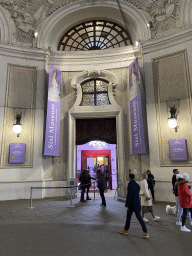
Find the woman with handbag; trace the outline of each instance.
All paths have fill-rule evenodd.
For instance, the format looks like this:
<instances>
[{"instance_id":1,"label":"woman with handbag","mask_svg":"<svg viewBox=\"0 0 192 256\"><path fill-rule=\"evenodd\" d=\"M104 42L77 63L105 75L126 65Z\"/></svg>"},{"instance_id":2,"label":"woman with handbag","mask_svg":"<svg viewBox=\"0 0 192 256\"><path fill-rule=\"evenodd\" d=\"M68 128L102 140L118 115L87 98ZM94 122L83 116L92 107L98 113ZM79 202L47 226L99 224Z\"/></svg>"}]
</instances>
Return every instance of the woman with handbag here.
<instances>
[{"instance_id":1,"label":"woman with handbag","mask_svg":"<svg viewBox=\"0 0 192 256\"><path fill-rule=\"evenodd\" d=\"M141 187L140 193L141 199L142 213L142 217L145 222L146 222L150 221L144 217L145 213L151 212L153 221L154 220L158 220L160 217L154 215L153 210L151 197L151 193L148 187L148 185L147 181L148 177L147 173L143 173L145 174L142 174Z\"/></svg>"}]
</instances>

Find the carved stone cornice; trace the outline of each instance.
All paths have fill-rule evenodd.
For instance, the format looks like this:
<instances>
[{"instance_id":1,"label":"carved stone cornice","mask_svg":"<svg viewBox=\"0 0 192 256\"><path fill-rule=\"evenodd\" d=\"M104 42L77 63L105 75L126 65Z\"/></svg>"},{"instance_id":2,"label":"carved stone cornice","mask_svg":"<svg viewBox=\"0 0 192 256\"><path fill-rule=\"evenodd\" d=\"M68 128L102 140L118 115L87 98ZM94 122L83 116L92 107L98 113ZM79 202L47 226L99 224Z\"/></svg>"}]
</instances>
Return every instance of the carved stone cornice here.
<instances>
[{"instance_id":1,"label":"carved stone cornice","mask_svg":"<svg viewBox=\"0 0 192 256\"><path fill-rule=\"evenodd\" d=\"M68 0L66 1L56 0L9 0L0 0L0 5L9 11L11 17L14 22L16 27L16 31L15 36L17 41L25 43L32 43L34 37L34 33L37 27L41 22L45 18L51 15L64 6L70 5L70 4L78 2L81 6L93 4L106 3L108 0ZM144 0L121 0L125 2L133 5L139 9L142 9L150 14L151 18L153 22L155 34L156 34L159 27L160 23L163 24L160 29L165 31L169 29L168 23L170 21L175 23L178 18L178 4L179 0Z\"/></svg>"},{"instance_id":2,"label":"carved stone cornice","mask_svg":"<svg viewBox=\"0 0 192 256\"><path fill-rule=\"evenodd\" d=\"M149 40L143 43L142 52L144 54L146 54L164 49L170 47L184 43L186 44L188 41L192 41L192 29L190 28L191 29L187 29L177 32L173 33L172 35L168 34L163 37L159 38L155 38L154 40Z\"/></svg>"},{"instance_id":3,"label":"carved stone cornice","mask_svg":"<svg viewBox=\"0 0 192 256\"><path fill-rule=\"evenodd\" d=\"M15 58L24 59L38 61L44 61L49 57L50 53L49 51L44 51L40 49L28 48L19 46L11 45L0 44L0 55L3 56Z\"/></svg>"}]
</instances>

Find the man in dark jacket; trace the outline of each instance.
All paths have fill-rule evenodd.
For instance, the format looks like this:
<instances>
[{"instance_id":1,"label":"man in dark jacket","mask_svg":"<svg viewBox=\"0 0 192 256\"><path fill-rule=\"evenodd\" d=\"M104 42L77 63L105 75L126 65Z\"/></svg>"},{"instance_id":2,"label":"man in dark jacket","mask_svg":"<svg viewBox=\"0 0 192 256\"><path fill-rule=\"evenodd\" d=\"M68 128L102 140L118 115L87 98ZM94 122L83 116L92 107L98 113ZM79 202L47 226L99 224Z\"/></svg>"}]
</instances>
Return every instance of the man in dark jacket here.
<instances>
[{"instance_id":1,"label":"man in dark jacket","mask_svg":"<svg viewBox=\"0 0 192 256\"><path fill-rule=\"evenodd\" d=\"M99 168L97 171L97 176L98 186L100 193L100 197L101 195L102 202L100 206L106 206L106 203L104 194L104 190L106 190L106 178L104 172L103 174Z\"/></svg>"},{"instance_id":2,"label":"man in dark jacket","mask_svg":"<svg viewBox=\"0 0 192 256\"><path fill-rule=\"evenodd\" d=\"M120 233L124 234L128 234L129 226L130 228L131 217L134 211L137 218L140 223L143 230L143 233L139 236L143 238L148 238L149 236L146 226L140 214L141 208L139 197L140 187L135 181L135 175L133 174L129 174L129 176L130 182L128 183L127 194L126 202L125 206L127 210L127 217L125 227L119 231Z\"/></svg>"},{"instance_id":3,"label":"man in dark jacket","mask_svg":"<svg viewBox=\"0 0 192 256\"><path fill-rule=\"evenodd\" d=\"M173 169L172 183L173 189L173 193L174 191L174 186L176 182L176 175L180 173L179 172L178 169Z\"/></svg>"},{"instance_id":4,"label":"man in dark jacket","mask_svg":"<svg viewBox=\"0 0 192 256\"><path fill-rule=\"evenodd\" d=\"M80 187L82 191L81 192L81 197L80 201L82 202L86 202L86 200L84 200L84 197L85 191L88 181L87 177L87 173L86 169L84 169L79 178L80 183L81 181Z\"/></svg>"},{"instance_id":5,"label":"man in dark jacket","mask_svg":"<svg viewBox=\"0 0 192 256\"><path fill-rule=\"evenodd\" d=\"M150 170L147 170L148 179L147 180L149 190L151 191L153 202L153 204L155 199L154 196L154 190L155 182L154 177L151 173Z\"/></svg>"}]
</instances>

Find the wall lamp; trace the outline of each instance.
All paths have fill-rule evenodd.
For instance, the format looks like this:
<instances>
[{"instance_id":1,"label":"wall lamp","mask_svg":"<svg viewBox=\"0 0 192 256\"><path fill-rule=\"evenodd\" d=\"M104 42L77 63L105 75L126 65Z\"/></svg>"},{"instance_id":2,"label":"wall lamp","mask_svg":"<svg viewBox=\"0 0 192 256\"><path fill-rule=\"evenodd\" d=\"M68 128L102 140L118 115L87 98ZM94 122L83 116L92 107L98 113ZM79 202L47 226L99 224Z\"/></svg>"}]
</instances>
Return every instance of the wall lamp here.
<instances>
[{"instance_id":1,"label":"wall lamp","mask_svg":"<svg viewBox=\"0 0 192 256\"><path fill-rule=\"evenodd\" d=\"M34 31L33 36L35 38L39 37L38 36L38 32L36 31Z\"/></svg>"},{"instance_id":2,"label":"wall lamp","mask_svg":"<svg viewBox=\"0 0 192 256\"><path fill-rule=\"evenodd\" d=\"M178 113L176 108L175 105L172 107L169 106L170 110L169 113L170 111L171 116L172 117L168 118L168 125L170 128L174 128L176 133L178 128L177 121L177 117Z\"/></svg>"},{"instance_id":3,"label":"wall lamp","mask_svg":"<svg viewBox=\"0 0 192 256\"><path fill-rule=\"evenodd\" d=\"M13 124L13 132L17 134L17 137L19 137L20 132L21 134L22 128L20 121L21 122L22 113L18 114L17 112L16 117L16 124Z\"/></svg>"}]
</instances>

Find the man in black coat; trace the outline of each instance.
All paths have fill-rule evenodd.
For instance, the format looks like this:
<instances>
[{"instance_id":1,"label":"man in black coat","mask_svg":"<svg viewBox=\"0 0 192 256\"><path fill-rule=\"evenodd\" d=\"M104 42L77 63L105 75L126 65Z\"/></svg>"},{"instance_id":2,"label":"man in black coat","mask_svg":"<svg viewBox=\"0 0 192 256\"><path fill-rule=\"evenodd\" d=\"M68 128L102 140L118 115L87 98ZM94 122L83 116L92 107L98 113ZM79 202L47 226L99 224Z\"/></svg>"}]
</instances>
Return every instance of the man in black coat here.
<instances>
[{"instance_id":1,"label":"man in black coat","mask_svg":"<svg viewBox=\"0 0 192 256\"><path fill-rule=\"evenodd\" d=\"M129 176L130 182L128 183L127 194L126 202L125 206L127 210L127 217L125 227L119 231L121 233L126 235L128 234L129 226L130 228L131 217L134 211L137 218L141 225L143 232L140 236L140 237L144 238L148 238L149 236L146 226L140 214L141 210L141 207L139 197L140 187L135 181L135 175L133 174L129 174Z\"/></svg>"},{"instance_id":2,"label":"man in black coat","mask_svg":"<svg viewBox=\"0 0 192 256\"><path fill-rule=\"evenodd\" d=\"M106 189L106 178L104 173L100 171L102 170L98 169L97 172L97 176L98 186L100 194L102 201L102 202L100 206L106 206L106 202L104 194L104 192Z\"/></svg>"},{"instance_id":3,"label":"man in black coat","mask_svg":"<svg viewBox=\"0 0 192 256\"><path fill-rule=\"evenodd\" d=\"M84 196L86 187L88 183L87 173L86 169L83 169L83 171L80 176L79 179L80 183L81 181L80 185L80 189L83 191L81 191L81 195L80 202L86 202L86 200L84 200Z\"/></svg>"}]
</instances>

